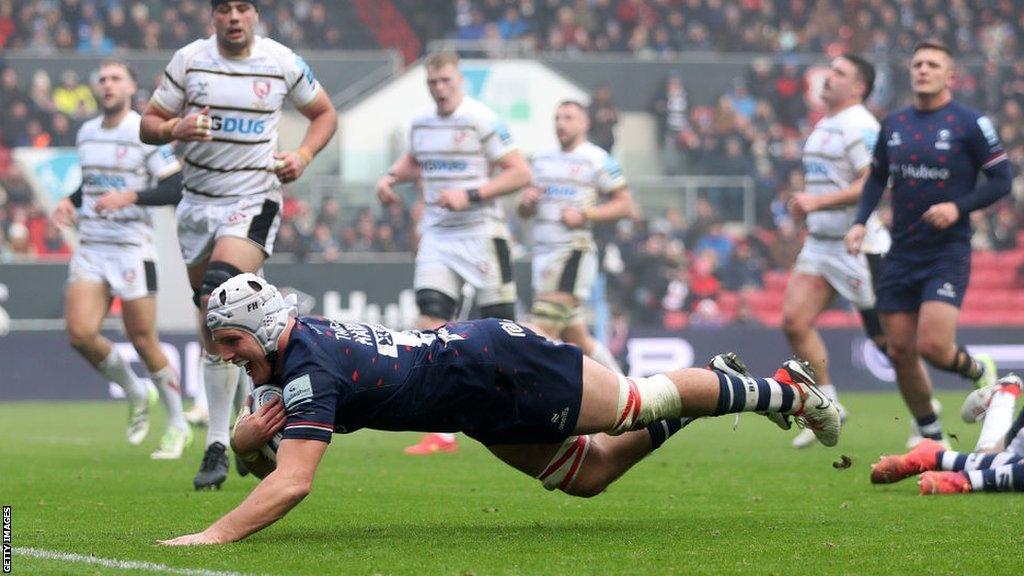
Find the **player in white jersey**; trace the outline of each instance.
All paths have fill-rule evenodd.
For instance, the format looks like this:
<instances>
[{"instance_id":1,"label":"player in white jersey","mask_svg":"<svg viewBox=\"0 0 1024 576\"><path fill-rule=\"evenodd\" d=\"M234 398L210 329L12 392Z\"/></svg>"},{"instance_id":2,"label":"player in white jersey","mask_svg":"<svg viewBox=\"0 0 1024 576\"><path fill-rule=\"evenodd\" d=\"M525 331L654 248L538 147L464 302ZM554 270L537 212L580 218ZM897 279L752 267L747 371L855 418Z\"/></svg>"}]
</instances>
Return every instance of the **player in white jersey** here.
<instances>
[{"instance_id":1,"label":"player in white jersey","mask_svg":"<svg viewBox=\"0 0 1024 576\"><path fill-rule=\"evenodd\" d=\"M552 339L560 339L579 346L584 353L611 370L621 373L621 369L608 349L589 333L581 306L590 296L592 285L598 272L598 255L590 226L592 222L611 222L629 216L635 209L631 194L619 165L608 153L588 140L589 120L586 108L577 101L564 101L556 108L555 127L559 148L539 154L532 160L533 184L519 196L518 213L523 218L536 218L532 231L534 241L532 283L533 292L532 325Z\"/></svg>"},{"instance_id":2,"label":"player in white jersey","mask_svg":"<svg viewBox=\"0 0 1024 576\"><path fill-rule=\"evenodd\" d=\"M126 206L135 202L142 205L173 204L180 198L181 168L169 146L144 145L137 136L141 116L130 108L131 100L136 91L135 76L127 64L109 59L100 64L98 83L103 115L84 123L76 138L83 182L77 193L60 201L53 216L59 224L68 225L77 221L80 243L70 263L66 299L66 328L70 344L105 376L122 387L131 404L127 437L130 444L139 445L149 433L149 408L156 392L138 378L99 330L114 297L121 298L125 332L147 368L168 410L167 428L158 450L152 453L153 459L177 459L193 436L183 416L179 379L162 351L156 329L156 250L153 243L154 230L149 211L145 206Z\"/></svg>"},{"instance_id":3,"label":"player in white jersey","mask_svg":"<svg viewBox=\"0 0 1024 576\"><path fill-rule=\"evenodd\" d=\"M875 306L875 296L872 271L889 246L889 234L874 214L870 241L875 261L872 265L864 254L853 256L847 253L843 240L853 221L860 192L870 168L871 154L879 129L879 122L862 104L872 91L875 75L873 65L856 55L845 55L833 59L821 95L828 108L827 115L818 122L804 146L805 190L794 195L789 207L795 217L805 217L809 233L789 281L783 306L783 328L795 355L810 362L815 371L821 389L833 399L837 399L836 389L829 376L827 350L814 324L838 293L860 310L867 335L884 351L885 343ZM815 437L802 431L793 441L793 446L799 448L810 446Z\"/></svg>"},{"instance_id":4,"label":"player in white jersey","mask_svg":"<svg viewBox=\"0 0 1024 576\"><path fill-rule=\"evenodd\" d=\"M279 225L283 184L299 178L316 153L330 140L337 126L337 113L306 63L290 49L270 39L254 35L259 17L255 1L211 0L214 36L193 42L177 51L165 70L162 83L155 92L143 118L141 129L142 140L156 144L179 140L184 157L184 195L177 211L179 242L201 319L205 316L206 301L215 286L242 272L257 272L271 252ZM240 378L248 383L237 367L221 361L202 321L201 335L204 347L203 371L209 414L206 455L194 482L196 489L220 486L228 473L226 453L232 404ZM297 151L277 152L278 124L286 99L311 121Z\"/></svg>"},{"instance_id":5,"label":"player in white jersey","mask_svg":"<svg viewBox=\"0 0 1024 576\"><path fill-rule=\"evenodd\" d=\"M396 183L420 180L425 206L415 264L414 288L419 309L418 329L432 329L454 318L464 283L475 287L475 300L483 317L514 319L516 294L509 244L509 233L503 209L496 199L516 191L530 182L530 168L513 141L506 125L494 112L478 101L464 95L458 55L452 52L439 52L426 59L427 85L436 106L414 118L411 127L409 150L398 159L376 185L379 200L386 205L400 200L392 189ZM457 450L454 434L429 434L420 443L407 449L411 455ZM501 170L492 177L494 167Z\"/></svg>"}]
</instances>

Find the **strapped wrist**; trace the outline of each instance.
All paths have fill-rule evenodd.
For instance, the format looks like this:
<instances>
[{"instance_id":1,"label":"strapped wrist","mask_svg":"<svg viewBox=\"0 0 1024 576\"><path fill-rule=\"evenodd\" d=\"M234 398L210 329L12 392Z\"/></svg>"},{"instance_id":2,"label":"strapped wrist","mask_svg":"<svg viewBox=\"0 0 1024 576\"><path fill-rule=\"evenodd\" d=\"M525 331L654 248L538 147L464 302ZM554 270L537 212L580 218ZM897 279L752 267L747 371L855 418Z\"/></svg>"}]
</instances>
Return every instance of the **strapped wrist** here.
<instances>
[{"instance_id":1,"label":"strapped wrist","mask_svg":"<svg viewBox=\"0 0 1024 576\"><path fill-rule=\"evenodd\" d=\"M176 127L181 120L181 118L172 118L164 122L161 126L160 133L162 138L169 140L174 140L173 132Z\"/></svg>"},{"instance_id":2,"label":"strapped wrist","mask_svg":"<svg viewBox=\"0 0 1024 576\"><path fill-rule=\"evenodd\" d=\"M472 188L466 190L468 199L470 203L480 203L483 199L478 188Z\"/></svg>"}]
</instances>

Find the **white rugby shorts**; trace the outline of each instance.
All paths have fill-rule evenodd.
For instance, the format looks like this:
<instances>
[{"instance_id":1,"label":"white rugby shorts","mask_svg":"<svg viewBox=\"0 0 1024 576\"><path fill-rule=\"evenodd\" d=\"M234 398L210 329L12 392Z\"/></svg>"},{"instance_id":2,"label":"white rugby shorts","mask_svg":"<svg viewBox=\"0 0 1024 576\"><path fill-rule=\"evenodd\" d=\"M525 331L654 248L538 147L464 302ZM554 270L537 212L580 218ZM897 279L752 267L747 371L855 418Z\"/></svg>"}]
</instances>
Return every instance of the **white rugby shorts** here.
<instances>
[{"instance_id":1,"label":"white rugby shorts","mask_svg":"<svg viewBox=\"0 0 1024 576\"><path fill-rule=\"evenodd\" d=\"M178 239L183 260L190 267L203 261L209 256L217 239L228 236L245 239L259 247L268 258L271 254L281 220L281 193L276 191L246 196L221 199L198 199L188 195L180 202L176 210Z\"/></svg>"},{"instance_id":2,"label":"white rugby shorts","mask_svg":"<svg viewBox=\"0 0 1024 576\"><path fill-rule=\"evenodd\" d=\"M535 295L556 292L571 294L584 303L589 300L591 291L598 269L596 249L585 247L574 247L570 245L552 247L539 245L535 247L532 263L532 288Z\"/></svg>"},{"instance_id":3,"label":"white rugby shorts","mask_svg":"<svg viewBox=\"0 0 1024 576\"><path fill-rule=\"evenodd\" d=\"M509 243L504 234L448 234L427 230L421 235L415 260L414 290L431 289L443 293L457 301L461 298L463 284L467 283L475 288L477 307L516 302L516 294Z\"/></svg>"},{"instance_id":4,"label":"white rugby shorts","mask_svg":"<svg viewBox=\"0 0 1024 576\"><path fill-rule=\"evenodd\" d=\"M794 270L800 273L823 277L836 292L852 303L860 310L873 309L876 300L872 282L872 278L866 256L862 253L855 256L848 254L843 239L821 239L808 235L796 263Z\"/></svg>"},{"instance_id":5,"label":"white rugby shorts","mask_svg":"<svg viewBox=\"0 0 1024 576\"><path fill-rule=\"evenodd\" d=\"M112 296L120 297L122 301L129 301L153 295L157 292L156 250L151 246L142 246L125 243L93 243L83 242L70 261L69 266L68 283L79 281L107 284Z\"/></svg>"}]
</instances>

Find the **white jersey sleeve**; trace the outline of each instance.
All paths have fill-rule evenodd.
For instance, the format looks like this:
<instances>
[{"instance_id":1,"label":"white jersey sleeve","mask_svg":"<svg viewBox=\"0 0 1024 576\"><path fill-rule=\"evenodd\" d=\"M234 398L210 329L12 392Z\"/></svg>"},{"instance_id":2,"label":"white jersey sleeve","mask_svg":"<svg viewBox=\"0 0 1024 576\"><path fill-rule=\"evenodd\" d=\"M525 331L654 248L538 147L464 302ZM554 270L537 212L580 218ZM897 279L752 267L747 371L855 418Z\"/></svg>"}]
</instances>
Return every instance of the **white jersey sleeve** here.
<instances>
[{"instance_id":1,"label":"white jersey sleeve","mask_svg":"<svg viewBox=\"0 0 1024 576\"><path fill-rule=\"evenodd\" d=\"M473 119L477 132L480 136L483 147L483 151L488 161L492 163L496 162L511 152L517 150L517 146L514 141L507 125L496 113L484 106L479 106Z\"/></svg>"},{"instance_id":2,"label":"white jersey sleeve","mask_svg":"<svg viewBox=\"0 0 1024 576\"><path fill-rule=\"evenodd\" d=\"M596 184L598 191L603 194L609 194L617 190L626 186L626 180L621 167L617 161L610 155L606 155L603 165L597 175Z\"/></svg>"},{"instance_id":3,"label":"white jersey sleeve","mask_svg":"<svg viewBox=\"0 0 1024 576\"><path fill-rule=\"evenodd\" d=\"M845 140L845 153L856 173L871 165L873 148L877 139L879 131L879 123L866 111L868 118L861 116L861 120L843 131L843 136Z\"/></svg>"},{"instance_id":4,"label":"white jersey sleeve","mask_svg":"<svg viewBox=\"0 0 1024 576\"><path fill-rule=\"evenodd\" d=\"M204 40L198 40L178 50L165 68L161 82L151 97L151 101L163 110L172 114L179 115L184 110L186 102L186 73L188 62L194 54L202 48Z\"/></svg>"},{"instance_id":5,"label":"white jersey sleeve","mask_svg":"<svg viewBox=\"0 0 1024 576\"><path fill-rule=\"evenodd\" d=\"M172 146L168 144L157 146L143 144L144 148L147 169L153 181L157 181L162 180L180 171L181 167L179 162L174 153Z\"/></svg>"},{"instance_id":6,"label":"white jersey sleeve","mask_svg":"<svg viewBox=\"0 0 1024 576\"><path fill-rule=\"evenodd\" d=\"M289 50L288 53L281 56L281 67L284 73L285 79L289 87L288 98L297 108L302 108L313 102L321 88L310 67L301 56Z\"/></svg>"}]
</instances>

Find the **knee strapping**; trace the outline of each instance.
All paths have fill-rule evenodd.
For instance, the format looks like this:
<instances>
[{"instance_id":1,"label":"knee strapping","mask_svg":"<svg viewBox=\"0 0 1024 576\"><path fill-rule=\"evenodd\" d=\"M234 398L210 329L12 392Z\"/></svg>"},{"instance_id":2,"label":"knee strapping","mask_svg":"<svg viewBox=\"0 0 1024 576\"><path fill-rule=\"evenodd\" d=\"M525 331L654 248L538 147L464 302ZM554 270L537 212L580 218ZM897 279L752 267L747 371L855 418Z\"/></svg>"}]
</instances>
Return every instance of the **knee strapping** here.
<instances>
[{"instance_id":1,"label":"knee strapping","mask_svg":"<svg viewBox=\"0 0 1024 576\"><path fill-rule=\"evenodd\" d=\"M568 326L574 321L578 314L578 307L572 306L562 303L539 299L534 301L531 311L533 315L537 320L546 324L555 325L560 331Z\"/></svg>"},{"instance_id":2,"label":"knee strapping","mask_svg":"<svg viewBox=\"0 0 1024 576\"><path fill-rule=\"evenodd\" d=\"M480 314L482 318L494 318L511 320L515 321L515 304L510 302L508 303L498 303L480 307Z\"/></svg>"},{"instance_id":3,"label":"knee strapping","mask_svg":"<svg viewBox=\"0 0 1024 576\"><path fill-rule=\"evenodd\" d=\"M978 375L974 373L977 371L974 360L970 355L966 348L962 345L958 345L958 347L951 364L947 369L968 378L974 378Z\"/></svg>"},{"instance_id":4,"label":"knee strapping","mask_svg":"<svg viewBox=\"0 0 1024 576\"><path fill-rule=\"evenodd\" d=\"M651 377L634 379L619 375L619 396L616 423L608 435L618 435L628 431L644 428L652 422L666 418L677 418L681 415L682 405L678 390L672 380L663 374L657 374Z\"/></svg>"},{"instance_id":5,"label":"knee strapping","mask_svg":"<svg viewBox=\"0 0 1024 576\"><path fill-rule=\"evenodd\" d=\"M537 477L547 490L559 489L564 491L568 489L582 468L589 449L591 440L590 436L573 436L565 440L546 467Z\"/></svg>"},{"instance_id":6,"label":"knee strapping","mask_svg":"<svg viewBox=\"0 0 1024 576\"><path fill-rule=\"evenodd\" d=\"M455 314L457 304L455 299L439 291L431 289L421 289L416 291L415 298L420 314L445 320L449 320L453 318Z\"/></svg>"},{"instance_id":7,"label":"knee strapping","mask_svg":"<svg viewBox=\"0 0 1024 576\"><path fill-rule=\"evenodd\" d=\"M197 308L201 308L202 304L202 298L211 294L222 283L237 275L242 274L242 270L229 263L221 261L213 261L209 263L205 272L201 288L193 293L193 301Z\"/></svg>"}]
</instances>

